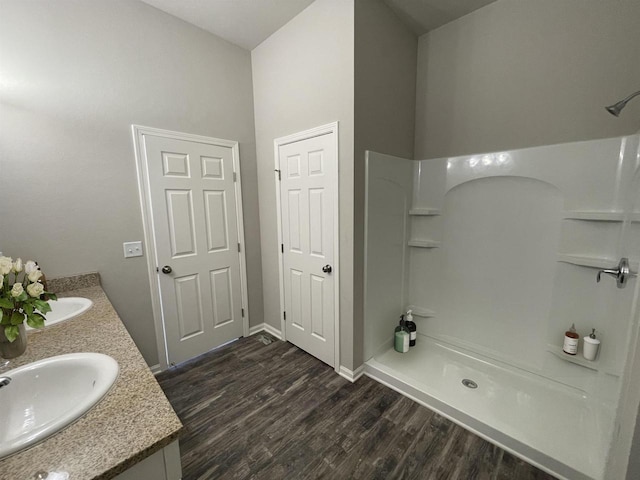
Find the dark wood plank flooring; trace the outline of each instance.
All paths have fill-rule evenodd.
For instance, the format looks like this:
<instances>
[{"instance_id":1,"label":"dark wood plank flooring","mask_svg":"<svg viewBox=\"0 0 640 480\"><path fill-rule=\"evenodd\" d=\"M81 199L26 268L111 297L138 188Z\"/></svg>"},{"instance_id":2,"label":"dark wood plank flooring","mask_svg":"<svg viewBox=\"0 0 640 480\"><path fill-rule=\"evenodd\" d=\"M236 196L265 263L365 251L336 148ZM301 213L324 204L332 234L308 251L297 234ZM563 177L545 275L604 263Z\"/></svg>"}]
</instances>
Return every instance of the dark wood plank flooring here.
<instances>
[{"instance_id":1,"label":"dark wood plank flooring","mask_svg":"<svg viewBox=\"0 0 640 480\"><path fill-rule=\"evenodd\" d=\"M258 334L238 341L173 368L159 375L158 380L186 428L180 444L184 480L203 479L448 479L546 480L552 477L465 430L437 414L365 376L353 384L340 377L328 366L289 343L276 340L266 346Z\"/></svg>"}]
</instances>

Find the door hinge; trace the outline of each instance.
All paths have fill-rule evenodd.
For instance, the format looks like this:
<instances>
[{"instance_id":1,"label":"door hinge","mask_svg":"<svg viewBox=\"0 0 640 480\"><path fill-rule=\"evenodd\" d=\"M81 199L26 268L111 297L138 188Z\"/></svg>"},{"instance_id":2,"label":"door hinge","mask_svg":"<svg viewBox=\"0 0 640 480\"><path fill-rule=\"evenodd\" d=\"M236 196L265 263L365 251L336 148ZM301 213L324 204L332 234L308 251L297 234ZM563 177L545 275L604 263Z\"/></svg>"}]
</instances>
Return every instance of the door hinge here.
<instances>
[{"instance_id":1,"label":"door hinge","mask_svg":"<svg viewBox=\"0 0 640 480\"><path fill-rule=\"evenodd\" d=\"M281 244L281 252L284 253L284 246L285 245Z\"/></svg>"},{"instance_id":2,"label":"door hinge","mask_svg":"<svg viewBox=\"0 0 640 480\"><path fill-rule=\"evenodd\" d=\"M237 182L237 175L235 171L233 173L233 181L236 182Z\"/></svg>"},{"instance_id":3,"label":"door hinge","mask_svg":"<svg viewBox=\"0 0 640 480\"><path fill-rule=\"evenodd\" d=\"M286 310L285 312L284 310L283 315L284 320L286 320Z\"/></svg>"},{"instance_id":4,"label":"door hinge","mask_svg":"<svg viewBox=\"0 0 640 480\"><path fill-rule=\"evenodd\" d=\"M281 181L281 170L277 169L273 170L278 173L278 180Z\"/></svg>"},{"instance_id":5,"label":"door hinge","mask_svg":"<svg viewBox=\"0 0 640 480\"><path fill-rule=\"evenodd\" d=\"M241 252L241 244L240 243L236 244L238 245L238 252Z\"/></svg>"},{"instance_id":6,"label":"door hinge","mask_svg":"<svg viewBox=\"0 0 640 480\"><path fill-rule=\"evenodd\" d=\"M241 315L244 319L245 313L244 308L241 308Z\"/></svg>"}]
</instances>

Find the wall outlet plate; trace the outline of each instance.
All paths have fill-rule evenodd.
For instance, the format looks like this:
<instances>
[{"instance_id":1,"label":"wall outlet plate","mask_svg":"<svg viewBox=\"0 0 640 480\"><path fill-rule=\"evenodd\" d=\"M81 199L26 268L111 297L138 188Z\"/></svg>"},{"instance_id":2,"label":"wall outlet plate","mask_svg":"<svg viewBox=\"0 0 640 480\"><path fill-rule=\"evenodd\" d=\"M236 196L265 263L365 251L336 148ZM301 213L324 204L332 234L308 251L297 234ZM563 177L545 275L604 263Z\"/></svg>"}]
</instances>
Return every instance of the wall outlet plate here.
<instances>
[{"instance_id":1,"label":"wall outlet plate","mask_svg":"<svg viewBox=\"0 0 640 480\"><path fill-rule=\"evenodd\" d=\"M123 243L124 253L124 258L138 257L143 256L142 243L141 241L134 241L132 242L127 242Z\"/></svg>"}]
</instances>

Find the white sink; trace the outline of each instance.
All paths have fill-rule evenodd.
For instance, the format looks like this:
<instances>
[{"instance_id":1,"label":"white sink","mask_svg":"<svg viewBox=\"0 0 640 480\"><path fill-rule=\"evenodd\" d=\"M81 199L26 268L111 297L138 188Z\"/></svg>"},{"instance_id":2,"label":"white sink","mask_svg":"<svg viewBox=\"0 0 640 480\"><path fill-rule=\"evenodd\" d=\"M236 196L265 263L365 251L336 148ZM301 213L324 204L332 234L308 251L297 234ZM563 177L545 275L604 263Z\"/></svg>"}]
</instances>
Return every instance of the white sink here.
<instances>
[{"instance_id":1,"label":"white sink","mask_svg":"<svg viewBox=\"0 0 640 480\"><path fill-rule=\"evenodd\" d=\"M48 302L52 310L52 311L45 314L45 327L73 318L85 312L92 307L93 303L92 301L86 298L78 297L64 297L57 300ZM25 322L26 330L35 330L30 327Z\"/></svg>"},{"instance_id":2,"label":"white sink","mask_svg":"<svg viewBox=\"0 0 640 480\"><path fill-rule=\"evenodd\" d=\"M0 445L0 458L13 454L46 438L64 428L81 417L102 399L116 380L119 370L117 362L109 356L96 353L75 353L47 358L0 374Z\"/></svg>"}]
</instances>

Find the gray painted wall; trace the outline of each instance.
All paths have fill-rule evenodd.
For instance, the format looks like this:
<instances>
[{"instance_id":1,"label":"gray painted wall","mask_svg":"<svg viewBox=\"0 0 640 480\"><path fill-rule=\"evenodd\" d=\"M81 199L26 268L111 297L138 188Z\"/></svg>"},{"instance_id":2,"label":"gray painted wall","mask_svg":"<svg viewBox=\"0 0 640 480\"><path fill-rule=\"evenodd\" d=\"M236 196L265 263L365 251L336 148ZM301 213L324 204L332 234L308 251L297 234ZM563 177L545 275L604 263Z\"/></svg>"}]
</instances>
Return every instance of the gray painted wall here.
<instances>
[{"instance_id":1,"label":"gray painted wall","mask_svg":"<svg viewBox=\"0 0 640 480\"><path fill-rule=\"evenodd\" d=\"M632 133L640 129L640 102L631 103L618 120L602 108L640 89L640 27L640 3L636 0L604 1L596 0L539 0L530 2L515 0L500 0L420 37L419 50L415 158L431 158L609 137Z\"/></svg>"},{"instance_id":2,"label":"gray painted wall","mask_svg":"<svg viewBox=\"0 0 640 480\"><path fill-rule=\"evenodd\" d=\"M416 93L417 37L391 10L382 0L355 0L355 100L354 105L355 125L354 237L354 327L355 331L354 356L356 367L363 363L364 317L364 229L365 187L365 151L369 150L412 159L414 151Z\"/></svg>"},{"instance_id":3,"label":"gray painted wall","mask_svg":"<svg viewBox=\"0 0 640 480\"><path fill-rule=\"evenodd\" d=\"M131 130L131 123L240 141L251 324L262 323L262 285L250 53L141 2L125 0L1 1L0 6L0 191L0 248L5 254L38 260L49 278L98 270L105 290L149 365L158 361L145 258L123 259L122 241L142 240L143 234Z\"/></svg>"},{"instance_id":4,"label":"gray painted wall","mask_svg":"<svg viewBox=\"0 0 640 480\"><path fill-rule=\"evenodd\" d=\"M351 369L353 365L353 142L354 131L353 103L354 87L353 73L354 11L353 0L317 0L252 51L252 57L258 175L265 322L280 329L281 316L279 300L278 252L276 206L276 189L274 179L274 139L335 121L339 121L340 268L341 364Z\"/></svg>"}]
</instances>

